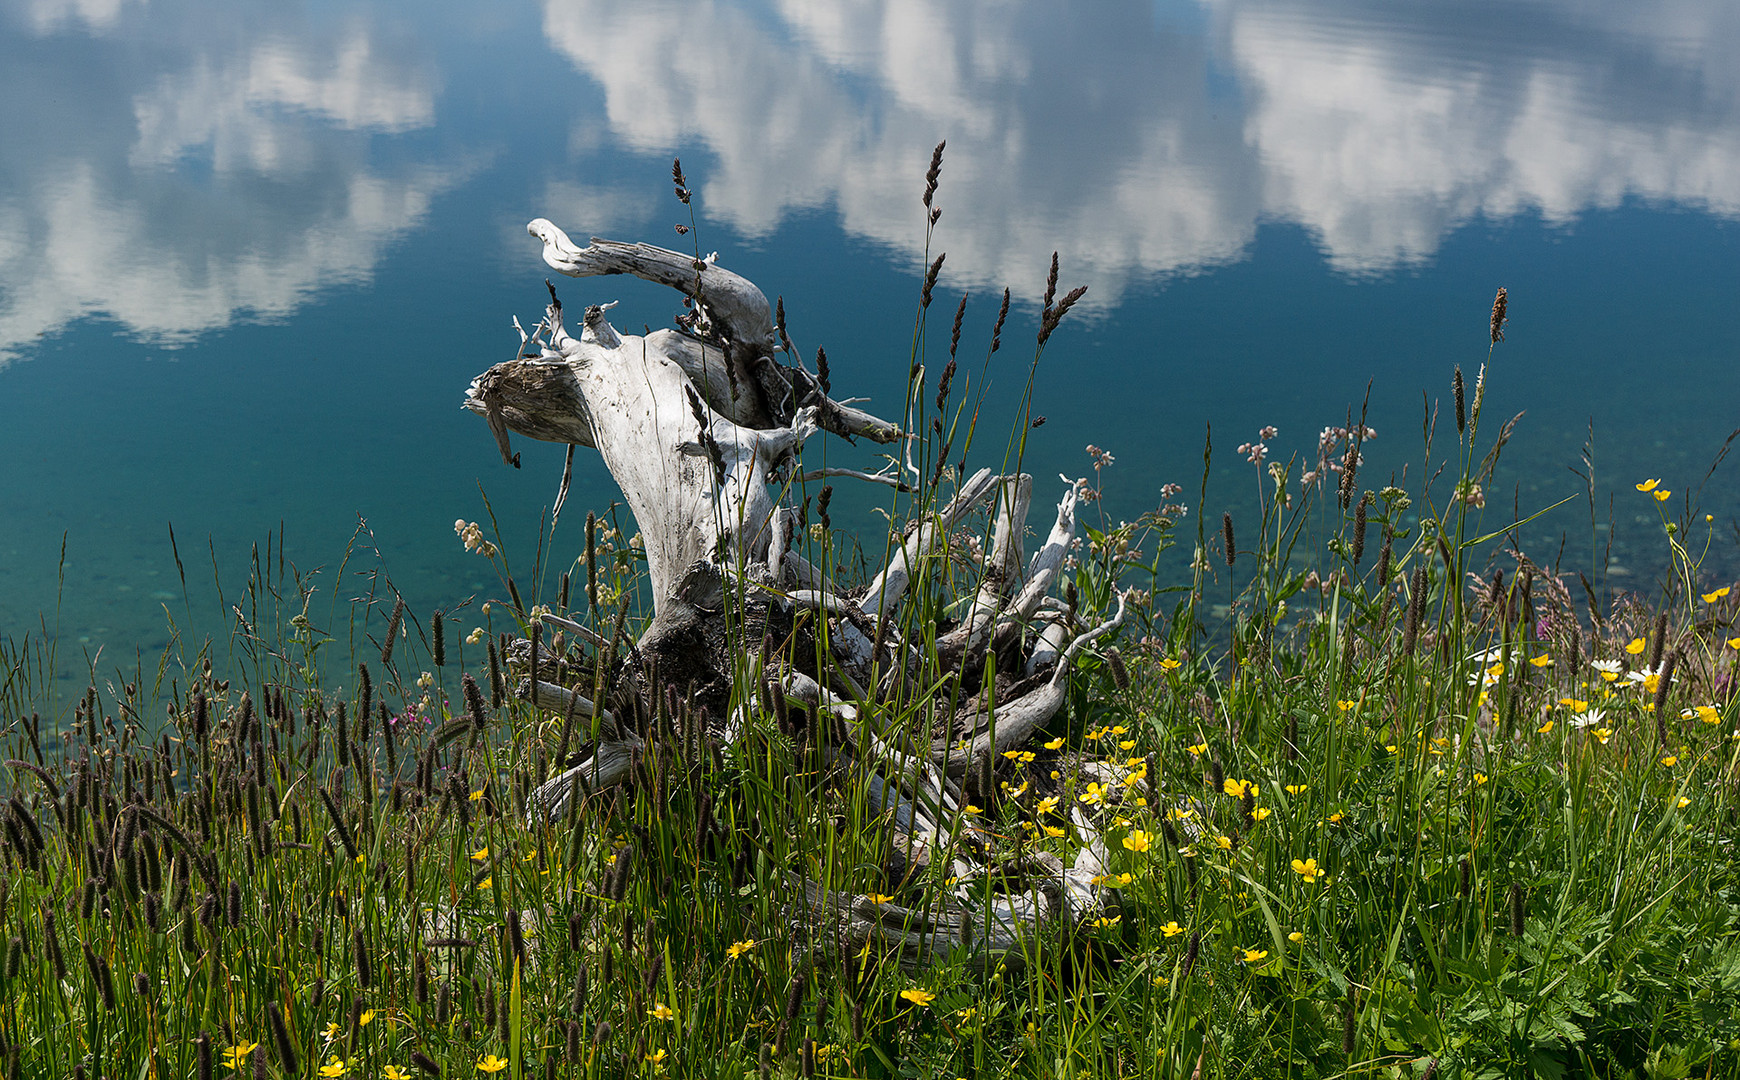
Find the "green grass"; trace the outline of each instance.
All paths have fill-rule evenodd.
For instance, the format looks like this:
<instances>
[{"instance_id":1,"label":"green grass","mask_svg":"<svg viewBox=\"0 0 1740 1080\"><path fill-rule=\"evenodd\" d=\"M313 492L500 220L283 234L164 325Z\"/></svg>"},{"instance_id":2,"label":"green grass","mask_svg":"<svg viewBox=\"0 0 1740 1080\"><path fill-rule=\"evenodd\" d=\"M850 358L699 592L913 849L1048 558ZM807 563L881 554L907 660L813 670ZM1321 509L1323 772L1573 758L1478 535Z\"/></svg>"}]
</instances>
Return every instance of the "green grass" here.
<instances>
[{"instance_id":1,"label":"green grass","mask_svg":"<svg viewBox=\"0 0 1740 1080\"><path fill-rule=\"evenodd\" d=\"M1255 466L1262 517L1215 538L1205 473L1190 582L1167 581L1159 567L1182 511L1166 506L1131 526L1098 521L1071 570L1070 602L1089 626L1113 609L1119 589L1145 586L1114 654L1108 641L1074 671L1067 706L1027 747L1006 748L978 816L958 822L950 853L1075 855L1090 822L1109 847L1108 906L1075 926L1056 919L1000 958L969 945L918 966L887 947L850 945L798 907L797 880L926 910L951 888L946 857L911 878L890 877L888 818L871 810L872 770L828 755L824 730L764 704L759 642L747 642L731 694L748 719L729 745L696 742L685 704L644 714L648 749L630 785L594 794L559 820L526 823L527 793L595 732L515 699L500 657L533 617L498 549L505 598L418 621L379 573L344 611L278 558L256 559L223 662L173 645L156 664L99 678L72 704L51 696L52 641L0 642L0 699L8 761L0 1025L6 1076L479 1076L533 1076L1312 1077L1740 1077L1740 928L1735 697L1740 593L1715 595L1699 573L1710 530L1691 502L1661 530L1676 572L1657 595L1600 597L1514 550L1477 495L1508 432L1480 443L1478 395L1435 490L1335 488L1346 445L1326 449L1320 485ZM603 655L545 640L543 663L606 698L635 629L637 550L613 521L587 526L587 554L547 601L617 642ZM959 538L922 571L900 624L906 640L928 644L978 578ZM913 454L928 482L891 515L912 520L947 496L944 443L979 420L937 399L939 420ZM930 670L940 689L879 704L886 728L922 744L969 690ZM804 541L816 565L840 564L852 540L822 531ZM1657 651L1675 657L1668 686L1632 680Z\"/></svg>"}]
</instances>

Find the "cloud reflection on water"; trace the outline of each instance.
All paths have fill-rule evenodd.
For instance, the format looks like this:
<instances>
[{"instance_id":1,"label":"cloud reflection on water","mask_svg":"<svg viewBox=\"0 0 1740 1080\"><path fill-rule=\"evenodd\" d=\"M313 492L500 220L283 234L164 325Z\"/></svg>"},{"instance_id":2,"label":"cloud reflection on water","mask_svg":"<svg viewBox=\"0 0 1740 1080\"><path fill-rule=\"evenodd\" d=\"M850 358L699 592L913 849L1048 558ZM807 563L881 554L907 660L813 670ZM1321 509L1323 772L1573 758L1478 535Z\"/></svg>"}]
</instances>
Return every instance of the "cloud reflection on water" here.
<instances>
[{"instance_id":1,"label":"cloud reflection on water","mask_svg":"<svg viewBox=\"0 0 1740 1080\"><path fill-rule=\"evenodd\" d=\"M1381 273L1428 260L1448 233L1471 220L1533 212L1556 224L1630 198L1740 215L1740 10L1725 2L1544 0L1522 5L1212 0L1194 4L1106 3L1065 19L1048 6L989 0L783 0L765 17L728 5L546 0L545 31L553 47L604 88L612 134L631 151L670 153L698 139L717 157L701 184L708 211L750 234L770 232L794 209L835 206L847 230L912 256L922 243L916 195L931 144L948 138L943 241L956 282L1040 291L1044 268L1034 253L1055 249L1098 304L1112 304L1132 281L1239 260L1262 221L1297 222L1312 231L1330 264L1350 274ZM609 231L611 220L571 222L576 231Z\"/></svg>"},{"instance_id":2,"label":"cloud reflection on water","mask_svg":"<svg viewBox=\"0 0 1740 1080\"><path fill-rule=\"evenodd\" d=\"M433 196L453 183L463 168L452 162L388 167L371 160L370 138L431 126L438 79L428 60L359 17L332 26L221 4L151 10L90 0L31 0L20 26L6 27L8 60L0 80L15 108L0 115L0 141L8 147L0 187L0 363L35 338L85 316L102 315L146 339L173 345L238 319L287 317L317 288L366 280L388 242L425 219Z\"/></svg>"},{"instance_id":3,"label":"cloud reflection on water","mask_svg":"<svg viewBox=\"0 0 1740 1080\"><path fill-rule=\"evenodd\" d=\"M1556 224L1630 198L1740 217L1740 9L1728 0L1544 0L1503 6L1458 0L1416 6L1366 0L1109 0L1067 15L1033 0L776 0L764 5L543 0L545 43L602 90L603 116L581 116L557 94L537 102L571 138L515 150L542 186L548 212L576 233L644 232L661 195L588 178L599 154L667 156L705 145L712 159L691 169L708 213L750 235L769 235L796 211L831 210L847 231L915 261L924 240L917 195L932 144L948 138L941 239L953 283L1040 293L1047 251L1060 250L1068 281L1090 284L1089 305L1112 306L1132 285L1240 261L1266 222L1302 224L1336 269L1379 275L1427 261L1459 225L1532 213ZM404 147L407 134L440 128L435 44L469 31L441 10L403 26L364 5L338 16L208 0L0 0L0 147L0 362L81 317L104 316L148 340L174 344L243 318L284 318L321 287L367 280L390 241L425 222L433 198L472 170L455 156ZM501 71L464 73L472 86L505 88L475 114L515 107ZM551 61L529 56L518 81Z\"/></svg>"}]
</instances>

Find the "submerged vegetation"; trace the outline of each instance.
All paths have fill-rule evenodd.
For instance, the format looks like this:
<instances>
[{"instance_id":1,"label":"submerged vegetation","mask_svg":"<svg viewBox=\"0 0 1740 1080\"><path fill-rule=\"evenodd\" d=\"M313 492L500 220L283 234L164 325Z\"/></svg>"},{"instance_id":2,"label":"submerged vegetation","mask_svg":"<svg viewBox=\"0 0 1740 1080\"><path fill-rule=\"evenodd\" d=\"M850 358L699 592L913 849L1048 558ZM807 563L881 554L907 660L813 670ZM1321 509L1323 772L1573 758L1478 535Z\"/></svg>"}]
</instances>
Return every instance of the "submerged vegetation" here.
<instances>
[{"instance_id":1,"label":"submerged vegetation","mask_svg":"<svg viewBox=\"0 0 1740 1080\"><path fill-rule=\"evenodd\" d=\"M856 895L884 922L922 921L927 897L991 884L953 881L950 858L891 859L887 813L875 810L875 773L831 752L803 708L780 699L726 741L703 740L681 696L634 703L618 679L633 641L639 550L614 521L588 519L585 551L548 597L525 596L484 525L459 521L459 542L500 569L503 596L418 619L381 576L341 626L310 616L315 582L257 562L228 667L172 650L154 668L100 678L68 709L50 699L44 641L0 646L6 777L0 1060L7 1076L162 1077L659 1076L1740 1076L1740 718L1736 714L1740 595L1701 576L1713 524L1688 497L1669 519L1671 481L1637 478L1635 497L1657 508L1676 572L1657 595L1609 594L1516 548L1481 495L1512 425L1482 441L1484 365L1470 390L1456 372L1444 481L1409 491L1360 476L1364 419L1328 431L1306 460L1270 464L1271 428L1243 447L1263 496L1258 521L1211 520L1206 476L1195 507L1164 506L1132 525L1101 520L1068 564L1070 617L1090 627L1131 601L1120 639L1102 638L1072 673L1067 705L1026 745L1005 748L957 811L953 844L1071 862L1090 831L1102 839L1108 903L1089 920L1054 919L1003 956L969 942L923 965L893 947L842 948L806 913L798 881ZM575 800L554 820L529 811L530 792L597 738L596 720L532 705L525 688L536 677L584 689L637 721L646 744L628 783ZM928 647L960 616L938 602L978 573L991 542L988 521L923 566L902 630ZM947 499L949 440L978 420L942 392L912 429L921 483L895 497L891 517L917 521ZM816 566L844 563L853 541L831 531L824 493L801 549ZM745 641L730 701L760 700L769 646ZM1195 531L1189 583L1161 578L1159 556L1185 522ZM884 721L929 746L938 717L918 709ZM1078 487L1090 507L1114 460L1092 447L1094 480ZM924 403L922 310L909 400ZM1024 404L1012 456L1033 424Z\"/></svg>"}]
</instances>

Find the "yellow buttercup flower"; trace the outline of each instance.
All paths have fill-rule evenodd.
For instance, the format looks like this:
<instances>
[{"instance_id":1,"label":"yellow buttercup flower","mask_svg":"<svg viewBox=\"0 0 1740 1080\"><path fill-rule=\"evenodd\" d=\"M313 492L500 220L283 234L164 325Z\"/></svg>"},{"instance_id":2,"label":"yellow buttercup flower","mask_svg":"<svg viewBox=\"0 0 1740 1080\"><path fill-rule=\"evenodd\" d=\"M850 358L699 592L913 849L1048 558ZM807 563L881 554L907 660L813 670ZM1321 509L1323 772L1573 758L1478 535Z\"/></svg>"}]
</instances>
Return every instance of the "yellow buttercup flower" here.
<instances>
[{"instance_id":1,"label":"yellow buttercup flower","mask_svg":"<svg viewBox=\"0 0 1740 1080\"><path fill-rule=\"evenodd\" d=\"M1193 756L1199 757L1206 752L1208 748L1206 742L1192 745L1186 747L1186 750ZM1740 648L1740 644L1735 647ZM1740 639L1735 639L1736 641L1740 641Z\"/></svg>"},{"instance_id":2,"label":"yellow buttercup flower","mask_svg":"<svg viewBox=\"0 0 1740 1080\"><path fill-rule=\"evenodd\" d=\"M1186 932L1186 928L1182 927L1174 919L1161 926L1159 930L1168 938L1182 934Z\"/></svg>"},{"instance_id":3,"label":"yellow buttercup flower","mask_svg":"<svg viewBox=\"0 0 1740 1080\"><path fill-rule=\"evenodd\" d=\"M667 1051L663 1047L646 1054L646 1060L656 1065L661 1064L667 1055Z\"/></svg>"},{"instance_id":4,"label":"yellow buttercup flower","mask_svg":"<svg viewBox=\"0 0 1740 1080\"><path fill-rule=\"evenodd\" d=\"M383 1080L411 1080L411 1075L396 1065L388 1065L383 1068L382 1073Z\"/></svg>"},{"instance_id":5,"label":"yellow buttercup flower","mask_svg":"<svg viewBox=\"0 0 1740 1080\"><path fill-rule=\"evenodd\" d=\"M757 943L755 939L746 939L729 945L726 951L729 959L736 959L753 949ZM877 894L872 894L871 898L877 902L884 902L887 898L876 900Z\"/></svg>"},{"instance_id":6,"label":"yellow buttercup flower","mask_svg":"<svg viewBox=\"0 0 1740 1080\"><path fill-rule=\"evenodd\" d=\"M1585 700L1576 699L1568 697L1559 699L1558 703L1573 712L1584 712L1589 708L1589 703Z\"/></svg>"},{"instance_id":7,"label":"yellow buttercup flower","mask_svg":"<svg viewBox=\"0 0 1740 1080\"><path fill-rule=\"evenodd\" d=\"M1678 799L1677 804L1678 808L1683 809L1690 805L1692 800L1688 797L1682 796Z\"/></svg>"},{"instance_id":8,"label":"yellow buttercup flower","mask_svg":"<svg viewBox=\"0 0 1740 1080\"><path fill-rule=\"evenodd\" d=\"M243 1042L227 1048L224 1052L226 1067L238 1071L259 1044L255 1042Z\"/></svg>"},{"instance_id":9,"label":"yellow buttercup flower","mask_svg":"<svg viewBox=\"0 0 1740 1080\"><path fill-rule=\"evenodd\" d=\"M1232 847L1232 841L1229 837L1222 835L1217 835L1213 839L1220 850L1230 850Z\"/></svg>"},{"instance_id":10,"label":"yellow buttercup flower","mask_svg":"<svg viewBox=\"0 0 1740 1080\"><path fill-rule=\"evenodd\" d=\"M1736 650L1740 650L1740 637L1727 639L1727 646Z\"/></svg>"},{"instance_id":11,"label":"yellow buttercup flower","mask_svg":"<svg viewBox=\"0 0 1740 1080\"><path fill-rule=\"evenodd\" d=\"M1059 802L1059 797L1055 796L1049 796L1040 800L1036 806L1034 812L1038 815L1044 815L1049 814L1055 811Z\"/></svg>"},{"instance_id":12,"label":"yellow buttercup flower","mask_svg":"<svg viewBox=\"0 0 1740 1080\"><path fill-rule=\"evenodd\" d=\"M1303 933L1298 931L1294 931L1288 934L1288 940L1296 944L1301 942L1305 939Z\"/></svg>"},{"instance_id":13,"label":"yellow buttercup flower","mask_svg":"<svg viewBox=\"0 0 1740 1080\"><path fill-rule=\"evenodd\" d=\"M1043 744L1045 749L1054 751L1062 748L1064 741L1063 737L1058 737Z\"/></svg>"},{"instance_id":14,"label":"yellow buttercup flower","mask_svg":"<svg viewBox=\"0 0 1740 1080\"><path fill-rule=\"evenodd\" d=\"M1537 729L1537 733L1548 733L1552 731L1555 722L1549 718Z\"/></svg>"},{"instance_id":15,"label":"yellow buttercup flower","mask_svg":"<svg viewBox=\"0 0 1740 1080\"><path fill-rule=\"evenodd\" d=\"M1181 666L1181 662L1172 658L1164 658L1159 662L1159 666L1164 670L1169 672L1175 670Z\"/></svg>"},{"instance_id":16,"label":"yellow buttercup flower","mask_svg":"<svg viewBox=\"0 0 1740 1080\"><path fill-rule=\"evenodd\" d=\"M1603 727L1592 729L1591 733L1601 744L1605 745L1613 733L1611 729Z\"/></svg>"},{"instance_id":17,"label":"yellow buttercup flower","mask_svg":"<svg viewBox=\"0 0 1740 1080\"><path fill-rule=\"evenodd\" d=\"M1631 655L1638 655L1642 653L1645 647L1645 641L1641 636L1633 639L1625 645L1625 651Z\"/></svg>"},{"instance_id":18,"label":"yellow buttercup flower","mask_svg":"<svg viewBox=\"0 0 1740 1080\"><path fill-rule=\"evenodd\" d=\"M469 857L474 861L483 861L488 859L489 855L489 849L487 846L474 853Z\"/></svg>"},{"instance_id":19,"label":"yellow buttercup flower","mask_svg":"<svg viewBox=\"0 0 1740 1080\"><path fill-rule=\"evenodd\" d=\"M1291 795L1298 795L1306 792L1309 788L1309 784L1292 784L1285 786L1284 790Z\"/></svg>"},{"instance_id":20,"label":"yellow buttercup flower","mask_svg":"<svg viewBox=\"0 0 1740 1080\"><path fill-rule=\"evenodd\" d=\"M335 1054L329 1058L328 1063L317 1070L320 1076L331 1078L344 1076L350 1070L350 1065Z\"/></svg>"},{"instance_id":21,"label":"yellow buttercup flower","mask_svg":"<svg viewBox=\"0 0 1740 1080\"><path fill-rule=\"evenodd\" d=\"M1659 759L1661 764L1668 767L1672 767L1677 764L1678 759L1677 755L1665 755Z\"/></svg>"},{"instance_id":22,"label":"yellow buttercup flower","mask_svg":"<svg viewBox=\"0 0 1740 1080\"><path fill-rule=\"evenodd\" d=\"M1538 668L1542 668L1549 666L1553 663L1553 658L1548 655L1541 655L1530 659L1528 663Z\"/></svg>"},{"instance_id":23,"label":"yellow buttercup flower","mask_svg":"<svg viewBox=\"0 0 1740 1080\"><path fill-rule=\"evenodd\" d=\"M476 1066L477 1071L493 1074L502 1071L508 1067L508 1061L493 1054L490 1054L479 1060Z\"/></svg>"},{"instance_id":24,"label":"yellow buttercup flower","mask_svg":"<svg viewBox=\"0 0 1740 1080\"><path fill-rule=\"evenodd\" d=\"M1292 869L1308 881L1314 881L1323 875L1325 871L1319 867L1314 858L1304 860L1294 859L1290 862Z\"/></svg>"},{"instance_id":25,"label":"yellow buttercup flower","mask_svg":"<svg viewBox=\"0 0 1740 1080\"><path fill-rule=\"evenodd\" d=\"M1666 489L1661 489L1653 492L1654 498L1658 501L1665 501L1671 497L1672 492Z\"/></svg>"},{"instance_id":26,"label":"yellow buttercup flower","mask_svg":"<svg viewBox=\"0 0 1740 1080\"><path fill-rule=\"evenodd\" d=\"M899 996L904 999L919 1007L926 1007L936 998L935 993L921 988L910 988L900 992Z\"/></svg>"},{"instance_id":27,"label":"yellow buttercup flower","mask_svg":"<svg viewBox=\"0 0 1740 1080\"><path fill-rule=\"evenodd\" d=\"M1701 594L1701 599L1706 603L1713 603L1720 599L1729 595L1730 591L1730 586L1723 586L1711 592Z\"/></svg>"},{"instance_id":28,"label":"yellow buttercup flower","mask_svg":"<svg viewBox=\"0 0 1740 1080\"><path fill-rule=\"evenodd\" d=\"M1140 830L1134 830L1123 838L1122 842L1123 846L1132 851L1139 852L1145 852L1149 850L1153 839L1150 833Z\"/></svg>"},{"instance_id":29,"label":"yellow buttercup flower","mask_svg":"<svg viewBox=\"0 0 1740 1080\"><path fill-rule=\"evenodd\" d=\"M1253 815L1256 821L1261 821L1270 816L1271 810L1266 807L1258 807L1253 810Z\"/></svg>"},{"instance_id":30,"label":"yellow buttercup flower","mask_svg":"<svg viewBox=\"0 0 1740 1080\"><path fill-rule=\"evenodd\" d=\"M1246 780L1226 779L1223 783L1223 790L1226 795L1235 798L1243 798L1247 791L1255 798L1259 793L1258 786L1254 783Z\"/></svg>"},{"instance_id":31,"label":"yellow buttercup flower","mask_svg":"<svg viewBox=\"0 0 1740 1080\"><path fill-rule=\"evenodd\" d=\"M1242 961L1247 964L1252 964L1258 962L1267 957L1268 953L1267 950L1242 949Z\"/></svg>"},{"instance_id":32,"label":"yellow buttercup flower","mask_svg":"<svg viewBox=\"0 0 1740 1080\"><path fill-rule=\"evenodd\" d=\"M479 890L489 889L493 887L493 876L489 877L486 877L479 882L476 887Z\"/></svg>"},{"instance_id":33,"label":"yellow buttercup flower","mask_svg":"<svg viewBox=\"0 0 1740 1080\"><path fill-rule=\"evenodd\" d=\"M1641 492L1650 492L1656 489L1660 483L1660 479L1650 479L1635 485L1637 490Z\"/></svg>"},{"instance_id":34,"label":"yellow buttercup flower","mask_svg":"<svg viewBox=\"0 0 1740 1080\"><path fill-rule=\"evenodd\" d=\"M1483 785L1488 782L1489 778L1485 773L1476 772L1474 775L1476 785Z\"/></svg>"}]
</instances>

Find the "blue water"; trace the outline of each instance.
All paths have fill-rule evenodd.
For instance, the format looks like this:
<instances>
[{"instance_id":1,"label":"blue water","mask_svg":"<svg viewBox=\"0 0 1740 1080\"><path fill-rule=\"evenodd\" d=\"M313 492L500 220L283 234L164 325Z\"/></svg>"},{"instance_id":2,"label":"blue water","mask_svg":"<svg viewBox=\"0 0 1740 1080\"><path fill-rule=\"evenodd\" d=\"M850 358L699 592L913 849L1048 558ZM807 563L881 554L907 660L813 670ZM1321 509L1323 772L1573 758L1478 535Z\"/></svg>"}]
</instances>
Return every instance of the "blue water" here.
<instances>
[{"instance_id":1,"label":"blue water","mask_svg":"<svg viewBox=\"0 0 1740 1080\"><path fill-rule=\"evenodd\" d=\"M1049 255L1059 251L1063 284L1091 288L1040 361L1027 461L1043 504L1088 468L1087 443L1113 451L1105 509L1114 521L1153 506L1167 481L1196 491L1206 431L1216 450L1206 512L1250 517L1256 484L1233 448L1272 423L1271 460L1304 454L1370 392L1367 483L1421 472L1423 393L1447 403L1452 366L1472 374L1488 356L1487 315L1496 286L1510 289L1512 323L1492 356L1484 430L1527 410L1488 489L1487 528L1582 490L1581 455L1592 434L1599 530L1576 502L1522 532L1525 548L1579 569L1608 562L1610 586L1647 589L1667 565L1655 508L1632 485L1653 476L1678 494L1695 487L1740 416L1740 74L1740 16L1726 1L1535 5L1199 2L1102 3L1060 15L1053 4L984 2L456 5L308 5L29 0L0 6L0 635L55 632L71 665L113 665L168 643L170 619L193 636L228 632L214 577L233 595L268 538L319 583L328 613L368 590L354 570L383 568L417 612L503 593L488 565L460 549L452 522L485 518L485 491L521 577L562 470L562 448L518 440L523 469L502 466L484 424L457 407L470 378L515 351L509 316L537 319L547 272L523 223L546 215L570 231L708 250L785 301L799 349L828 348L836 390L898 413L924 256L921 181L934 142L948 139L933 249L949 252L932 315L932 369L960 291L971 292L962 366L976 376L1001 288L1017 297L984 407L990 431L968 463L996 464L1023 384ZM557 280L569 305L620 298L619 328L669 325L676 296L634 281ZM1714 516L1708 581L1740 574L1732 461L1703 488L1698 512ZM559 572L578 549L579 522L615 494L595 455L582 450L552 565ZM697 193L698 236L678 237L668 168L679 154ZM870 495L842 494L837 524L874 529ZM831 464L875 463L875 448L817 443Z\"/></svg>"}]
</instances>

